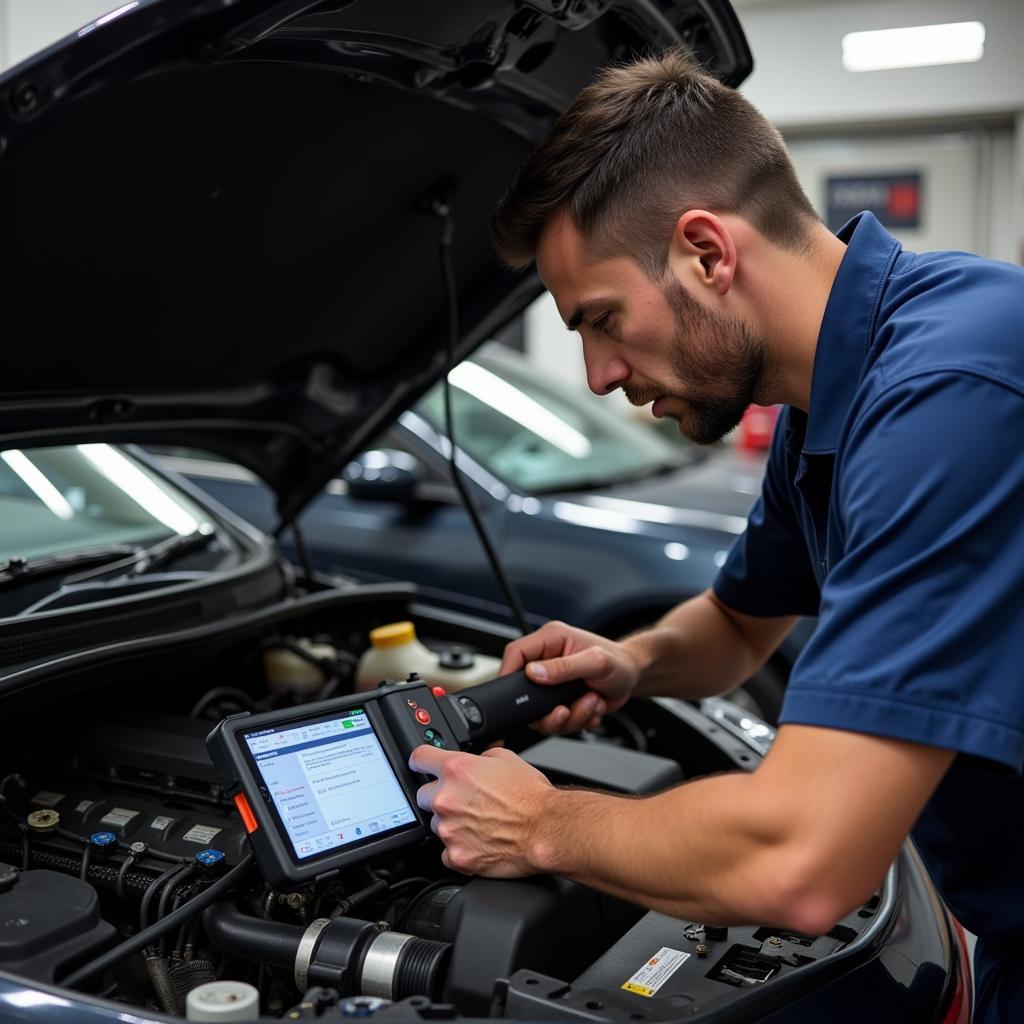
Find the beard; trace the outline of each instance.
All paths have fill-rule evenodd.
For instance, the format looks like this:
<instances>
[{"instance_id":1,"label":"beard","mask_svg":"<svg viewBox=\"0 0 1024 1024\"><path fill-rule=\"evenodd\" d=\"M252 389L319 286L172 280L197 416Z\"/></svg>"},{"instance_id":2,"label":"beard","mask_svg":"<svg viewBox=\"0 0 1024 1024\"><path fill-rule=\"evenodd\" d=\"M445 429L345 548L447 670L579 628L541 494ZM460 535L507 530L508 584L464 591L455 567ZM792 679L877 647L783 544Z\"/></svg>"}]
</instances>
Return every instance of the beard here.
<instances>
[{"instance_id":1,"label":"beard","mask_svg":"<svg viewBox=\"0 0 1024 1024\"><path fill-rule=\"evenodd\" d=\"M746 410L763 390L768 370L765 342L736 316L711 313L692 298L678 281L672 278L663 287L663 292L676 317L677 328L670 347L670 364L679 389L670 391L652 386L622 386L626 397L633 405L642 406L664 395L682 401L686 405L677 418L680 431L693 442L703 445L715 444L737 426Z\"/></svg>"}]
</instances>

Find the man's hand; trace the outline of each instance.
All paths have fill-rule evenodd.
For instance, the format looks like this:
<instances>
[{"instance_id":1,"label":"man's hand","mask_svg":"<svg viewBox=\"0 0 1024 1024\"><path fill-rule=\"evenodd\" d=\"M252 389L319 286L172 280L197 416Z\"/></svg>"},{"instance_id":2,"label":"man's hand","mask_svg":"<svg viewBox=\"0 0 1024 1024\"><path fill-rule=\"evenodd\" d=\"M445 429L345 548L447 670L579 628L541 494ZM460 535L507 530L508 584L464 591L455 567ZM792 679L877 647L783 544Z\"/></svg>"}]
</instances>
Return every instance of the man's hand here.
<instances>
[{"instance_id":1,"label":"man's hand","mask_svg":"<svg viewBox=\"0 0 1024 1024\"><path fill-rule=\"evenodd\" d=\"M410 757L410 768L438 777L418 791L418 806L433 812L432 827L446 845L443 862L457 871L507 878L542 872L560 875L676 917L725 924L762 922L816 936L828 932L841 918L869 898L955 756L951 750L834 729L784 724L765 761L753 772L733 772L703 778L639 800L582 789L554 789L541 774L506 749L492 749L480 756L419 746Z\"/></svg>"},{"instance_id":2,"label":"man's hand","mask_svg":"<svg viewBox=\"0 0 1024 1024\"><path fill-rule=\"evenodd\" d=\"M408 760L411 770L436 776L437 781L426 784L417 791L417 802L420 808L433 813L431 827L446 846L441 860L450 868L468 874L479 874L494 878L512 878L536 873L539 869L531 860L535 826L541 819L543 799L555 790L541 773L505 748L491 748L480 756L423 745L415 749Z\"/></svg>"},{"instance_id":3,"label":"man's hand","mask_svg":"<svg viewBox=\"0 0 1024 1024\"><path fill-rule=\"evenodd\" d=\"M595 728L606 711L618 709L627 701L639 679L640 665L625 645L560 622L549 622L533 633L511 643L506 647L500 670L502 675L524 669L531 680L540 684L555 684L578 678L585 680L592 691L575 702L571 708L560 705L534 726L546 734L569 734L586 727Z\"/></svg>"}]
</instances>

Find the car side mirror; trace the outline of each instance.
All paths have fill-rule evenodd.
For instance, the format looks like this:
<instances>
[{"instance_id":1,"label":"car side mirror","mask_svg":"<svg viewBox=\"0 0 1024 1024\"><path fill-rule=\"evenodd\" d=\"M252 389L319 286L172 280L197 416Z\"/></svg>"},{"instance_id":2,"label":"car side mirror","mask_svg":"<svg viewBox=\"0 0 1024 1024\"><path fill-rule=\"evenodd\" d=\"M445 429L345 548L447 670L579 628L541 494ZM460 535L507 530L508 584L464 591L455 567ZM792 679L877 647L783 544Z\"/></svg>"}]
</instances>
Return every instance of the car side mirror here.
<instances>
[{"instance_id":1,"label":"car side mirror","mask_svg":"<svg viewBox=\"0 0 1024 1024\"><path fill-rule=\"evenodd\" d=\"M403 502L413 500L422 478L420 462L408 453L392 449L380 449L364 452L344 467L342 474L349 495L357 500Z\"/></svg>"}]
</instances>

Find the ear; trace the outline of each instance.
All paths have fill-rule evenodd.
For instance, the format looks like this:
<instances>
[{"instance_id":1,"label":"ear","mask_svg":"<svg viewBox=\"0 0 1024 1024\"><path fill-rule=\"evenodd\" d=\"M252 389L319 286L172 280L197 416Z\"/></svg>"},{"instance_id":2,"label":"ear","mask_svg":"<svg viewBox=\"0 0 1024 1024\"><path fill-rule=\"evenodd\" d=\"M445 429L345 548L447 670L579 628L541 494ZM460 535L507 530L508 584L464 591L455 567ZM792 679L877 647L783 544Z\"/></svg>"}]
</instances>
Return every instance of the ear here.
<instances>
[{"instance_id":1,"label":"ear","mask_svg":"<svg viewBox=\"0 0 1024 1024\"><path fill-rule=\"evenodd\" d=\"M718 295L725 295L732 285L736 273L737 255L735 242L729 230L719 217L705 210L689 210L681 215L676 223L670 244L669 265L678 278L700 288L710 288Z\"/></svg>"}]
</instances>

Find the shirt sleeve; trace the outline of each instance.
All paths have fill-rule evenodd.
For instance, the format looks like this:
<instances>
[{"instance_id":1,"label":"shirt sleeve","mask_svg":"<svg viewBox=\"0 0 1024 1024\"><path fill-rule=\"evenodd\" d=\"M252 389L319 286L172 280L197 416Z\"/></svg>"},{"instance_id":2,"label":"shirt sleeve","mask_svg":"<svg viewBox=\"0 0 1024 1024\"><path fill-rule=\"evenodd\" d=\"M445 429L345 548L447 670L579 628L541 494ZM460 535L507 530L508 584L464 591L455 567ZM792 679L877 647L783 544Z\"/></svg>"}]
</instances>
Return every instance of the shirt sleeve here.
<instances>
[{"instance_id":1,"label":"shirt sleeve","mask_svg":"<svg viewBox=\"0 0 1024 1024\"><path fill-rule=\"evenodd\" d=\"M793 483L796 473L795 459L790 453L787 441L795 411L788 407L781 414L773 436L772 445L760 496L751 511L745 531L737 539L713 583L714 594L727 606L740 612L754 616L817 615L820 593L808 549L796 512L800 498Z\"/></svg>"},{"instance_id":2,"label":"shirt sleeve","mask_svg":"<svg viewBox=\"0 0 1024 1024\"><path fill-rule=\"evenodd\" d=\"M781 721L841 728L944 747L999 762L1018 772L1024 767L1024 532L1024 397L1011 387L977 374L932 371L890 386L859 415L837 461L834 492L843 553L824 582L818 628L793 669Z\"/></svg>"}]
</instances>

